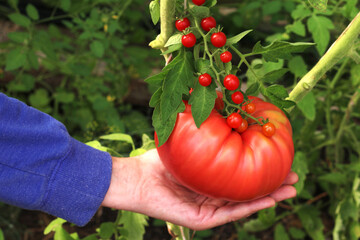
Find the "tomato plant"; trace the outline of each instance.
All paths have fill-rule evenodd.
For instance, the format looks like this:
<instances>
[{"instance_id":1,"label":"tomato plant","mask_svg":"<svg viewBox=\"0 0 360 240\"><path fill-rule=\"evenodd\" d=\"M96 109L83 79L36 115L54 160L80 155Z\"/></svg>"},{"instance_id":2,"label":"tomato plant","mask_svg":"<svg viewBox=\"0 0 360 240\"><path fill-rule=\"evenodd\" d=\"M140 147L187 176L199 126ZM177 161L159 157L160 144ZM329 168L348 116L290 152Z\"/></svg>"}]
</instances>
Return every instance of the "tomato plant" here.
<instances>
[{"instance_id":1,"label":"tomato plant","mask_svg":"<svg viewBox=\"0 0 360 240\"><path fill-rule=\"evenodd\" d=\"M210 85L212 81L212 80L211 76L207 73L203 74L199 76L199 81L200 85L205 86L205 87Z\"/></svg>"},{"instance_id":2,"label":"tomato plant","mask_svg":"<svg viewBox=\"0 0 360 240\"><path fill-rule=\"evenodd\" d=\"M279 108L272 104L255 97L249 97L256 106L256 110L253 114L254 117L261 116L269 119L276 127L276 132L270 139L262 134L262 127L257 124L249 126L241 135L230 127L225 119L214 109L199 129L195 126L191 111L191 106L187 104L184 112L178 114L177 121L173 131L166 143L158 148L159 155L164 164L174 177L182 184L195 191L214 198L219 198L234 201L246 201L264 196L272 192L280 186L290 170L294 154L294 149L292 139L292 129L289 121L285 115ZM249 118L249 123L254 124L253 120ZM159 139L155 134L156 145Z\"/></svg>"},{"instance_id":3,"label":"tomato plant","mask_svg":"<svg viewBox=\"0 0 360 240\"><path fill-rule=\"evenodd\" d=\"M243 94L241 92L237 91L235 92L231 95L232 101L236 104L241 104L243 102L244 98Z\"/></svg>"},{"instance_id":4,"label":"tomato plant","mask_svg":"<svg viewBox=\"0 0 360 240\"><path fill-rule=\"evenodd\" d=\"M234 90L238 88L239 86L239 80L235 75L231 74L227 75L224 79L224 85L226 89L230 90Z\"/></svg>"},{"instance_id":5,"label":"tomato plant","mask_svg":"<svg viewBox=\"0 0 360 240\"><path fill-rule=\"evenodd\" d=\"M223 52L220 56L221 61L225 63L227 63L231 61L232 59L232 54L228 51L224 51L226 52Z\"/></svg>"}]
</instances>

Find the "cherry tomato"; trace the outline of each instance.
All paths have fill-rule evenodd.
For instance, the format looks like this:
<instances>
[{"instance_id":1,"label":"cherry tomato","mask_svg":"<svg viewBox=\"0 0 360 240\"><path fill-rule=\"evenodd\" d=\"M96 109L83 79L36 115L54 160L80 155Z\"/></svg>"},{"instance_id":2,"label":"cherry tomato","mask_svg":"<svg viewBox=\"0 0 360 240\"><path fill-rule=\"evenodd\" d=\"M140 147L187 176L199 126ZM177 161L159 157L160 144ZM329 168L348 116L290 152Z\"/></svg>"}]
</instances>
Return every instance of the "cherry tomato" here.
<instances>
[{"instance_id":1,"label":"cherry tomato","mask_svg":"<svg viewBox=\"0 0 360 240\"><path fill-rule=\"evenodd\" d=\"M189 27L190 25L190 23L189 19L185 17L185 18L177 20L175 23L176 28L180 31L182 31Z\"/></svg>"},{"instance_id":2,"label":"cherry tomato","mask_svg":"<svg viewBox=\"0 0 360 240\"><path fill-rule=\"evenodd\" d=\"M222 92L218 91L217 92L217 99L216 97L215 102L214 109L221 112L224 108L225 105L223 100L223 96Z\"/></svg>"},{"instance_id":3,"label":"cherry tomato","mask_svg":"<svg viewBox=\"0 0 360 240\"><path fill-rule=\"evenodd\" d=\"M249 126L246 131L241 134L229 127L225 118L214 109L208 117L199 128L195 125L191 110L191 106L186 103L186 108L184 112L178 114L174 129L169 138L162 146L158 147L158 139L155 132L155 141L160 158L166 168L180 184L200 194L213 198L235 201L247 201L260 198L269 194L279 188L290 171L294 155L294 150L291 125L285 114L279 108L272 104L255 97L249 96L257 110L253 116L268 119L276 126L276 134L270 139L262 133L262 126L254 124L254 120L248 119Z\"/></svg>"},{"instance_id":4,"label":"cherry tomato","mask_svg":"<svg viewBox=\"0 0 360 240\"><path fill-rule=\"evenodd\" d=\"M256 109L256 108L255 104L251 103L247 104L245 107L245 111L250 114L254 113Z\"/></svg>"},{"instance_id":5,"label":"cherry tomato","mask_svg":"<svg viewBox=\"0 0 360 240\"><path fill-rule=\"evenodd\" d=\"M225 63L227 63L231 61L232 59L232 54L228 51L224 51L226 52L223 52L220 56L221 61Z\"/></svg>"},{"instance_id":6,"label":"cherry tomato","mask_svg":"<svg viewBox=\"0 0 360 240\"><path fill-rule=\"evenodd\" d=\"M200 75L198 79L199 79L199 81L200 85L205 86L205 87L210 85L212 81L212 80L211 76L207 73Z\"/></svg>"},{"instance_id":7,"label":"cherry tomato","mask_svg":"<svg viewBox=\"0 0 360 240\"><path fill-rule=\"evenodd\" d=\"M239 104L243 102L244 98L243 94L239 91L234 92L231 96L232 100L235 104Z\"/></svg>"},{"instance_id":8,"label":"cherry tomato","mask_svg":"<svg viewBox=\"0 0 360 240\"><path fill-rule=\"evenodd\" d=\"M229 127L233 128L237 129L236 128L240 127L242 120L242 118L240 114L238 113L232 113L229 117L228 115L227 121L227 125L228 123Z\"/></svg>"},{"instance_id":9,"label":"cherry tomato","mask_svg":"<svg viewBox=\"0 0 360 240\"><path fill-rule=\"evenodd\" d=\"M200 6L204 4L206 0L192 0L192 2L196 5Z\"/></svg>"},{"instance_id":10,"label":"cherry tomato","mask_svg":"<svg viewBox=\"0 0 360 240\"><path fill-rule=\"evenodd\" d=\"M232 90L234 90L238 88L240 83L238 78L234 75L232 74L230 74L226 76L224 80L224 84L225 88L231 91Z\"/></svg>"},{"instance_id":11,"label":"cherry tomato","mask_svg":"<svg viewBox=\"0 0 360 240\"><path fill-rule=\"evenodd\" d=\"M211 36L211 42L213 45L214 46L219 48L224 46L226 43L227 39L226 35L222 32L216 32L218 33L213 33Z\"/></svg>"},{"instance_id":12,"label":"cherry tomato","mask_svg":"<svg viewBox=\"0 0 360 240\"><path fill-rule=\"evenodd\" d=\"M203 18L201 22L201 26L203 30L208 32L209 31L213 28L217 27L216 26L216 22L215 18L211 17L205 17L207 18Z\"/></svg>"},{"instance_id":13,"label":"cherry tomato","mask_svg":"<svg viewBox=\"0 0 360 240\"><path fill-rule=\"evenodd\" d=\"M183 46L184 46L188 48L189 48L193 47L196 43L196 38L194 34L192 33L188 33L190 34L184 35L182 37L182 42Z\"/></svg>"},{"instance_id":14,"label":"cherry tomato","mask_svg":"<svg viewBox=\"0 0 360 240\"><path fill-rule=\"evenodd\" d=\"M248 127L248 123L246 119L243 119L241 125L237 128L235 130L240 133L241 133L245 132Z\"/></svg>"},{"instance_id":15,"label":"cherry tomato","mask_svg":"<svg viewBox=\"0 0 360 240\"><path fill-rule=\"evenodd\" d=\"M265 124L262 127L262 132L265 136L270 137L271 137L275 134L276 130L275 125L273 123L269 122Z\"/></svg>"}]
</instances>

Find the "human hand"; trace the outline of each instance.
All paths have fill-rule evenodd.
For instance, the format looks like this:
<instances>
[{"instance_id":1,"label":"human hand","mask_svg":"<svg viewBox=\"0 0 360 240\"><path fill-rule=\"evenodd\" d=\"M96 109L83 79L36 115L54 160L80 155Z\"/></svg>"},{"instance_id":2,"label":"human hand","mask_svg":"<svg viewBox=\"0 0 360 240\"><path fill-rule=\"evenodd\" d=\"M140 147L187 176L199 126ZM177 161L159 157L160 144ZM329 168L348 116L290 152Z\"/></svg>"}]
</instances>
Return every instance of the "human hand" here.
<instances>
[{"instance_id":1,"label":"human hand","mask_svg":"<svg viewBox=\"0 0 360 240\"><path fill-rule=\"evenodd\" d=\"M155 149L140 156L131 158L113 158L113 171L111 183L102 205L109 207L137 212L196 230L204 230L246 217L260 210L274 206L276 202L284 200L296 196L296 190L292 185L297 182L298 177L295 173L291 172L285 180L282 186L273 193L268 196L252 201L240 203L210 198L196 193L178 184L164 167Z\"/></svg>"}]
</instances>

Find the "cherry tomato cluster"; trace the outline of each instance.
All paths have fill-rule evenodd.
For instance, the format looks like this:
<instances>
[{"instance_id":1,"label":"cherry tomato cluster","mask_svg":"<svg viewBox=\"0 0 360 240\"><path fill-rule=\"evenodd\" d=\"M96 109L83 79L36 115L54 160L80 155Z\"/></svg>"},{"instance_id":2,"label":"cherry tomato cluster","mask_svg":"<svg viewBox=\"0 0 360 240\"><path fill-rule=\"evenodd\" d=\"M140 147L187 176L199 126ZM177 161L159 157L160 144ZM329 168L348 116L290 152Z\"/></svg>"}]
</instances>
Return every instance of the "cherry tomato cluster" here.
<instances>
[{"instance_id":1,"label":"cherry tomato cluster","mask_svg":"<svg viewBox=\"0 0 360 240\"><path fill-rule=\"evenodd\" d=\"M248 118L256 111L256 107L254 103L248 101L244 103L244 96L242 92L238 90L240 86L240 80L235 74L227 74L223 80L223 85L227 91L234 91L231 95L232 102L239 106L239 110L230 114L229 115L226 120L229 127L240 133L245 132L248 127ZM230 63L232 60L232 53L222 47L226 46L227 39L226 35L220 30L215 30L217 23L214 17L210 16L202 19L200 23L201 28L207 33L211 31L210 41L212 45L220 50L220 60L224 63ZM191 48L195 46L197 40L195 35L187 29L191 26L190 20L186 17L176 20L175 24L176 30L183 32L181 40L184 47ZM276 129L273 123L266 121L257 121L262 127L262 131L265 136L270 137L274 135ZM204 87L208 86L212 83L212 79L211 75L207 73L203 73L198 78L199 84ZM220 98L219 94L215 106L216 110L222 110L224 107L224 103L222 100L222 93ZM193 4L200 6L204 4L207 0L192 0Z\"/></svg>"}]
</instances>

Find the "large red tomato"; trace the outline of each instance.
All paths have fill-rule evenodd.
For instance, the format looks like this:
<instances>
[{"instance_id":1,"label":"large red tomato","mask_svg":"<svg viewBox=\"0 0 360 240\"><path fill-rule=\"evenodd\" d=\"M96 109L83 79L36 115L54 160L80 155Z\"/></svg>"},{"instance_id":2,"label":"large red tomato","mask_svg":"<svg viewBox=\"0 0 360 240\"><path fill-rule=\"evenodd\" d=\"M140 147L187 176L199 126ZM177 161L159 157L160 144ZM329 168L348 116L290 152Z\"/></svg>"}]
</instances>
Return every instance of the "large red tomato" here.
<instances>
[{"instance_id":1,"label":"large red tomato","mask_svg":"<svg viewBox=\"0 0 360 240\"><path fill-rule=\"evenodd\" d=\"M198 130L195 124L191 112L191 106L186 103L186 110L178 115L175 127L167 142L157 148L160 158L168 170L178 182L196 192L214 198L218 198L233 201L246 201L256 199L271 193L281 185L291 169L294 153L292 137L292 129L289 121L283 112L277 107L256 97L249 97L256 106L256 111L251 115L268 119L276 126L275 136L267 137L262 134L262 127L257 124L253 125L254 121L249 119L249 128L241 134L233 130L227 125L226 120L214 109L208 118ZM155 133L155 141L157 146L158 141Z\"/></svg>"}]
</instances>

